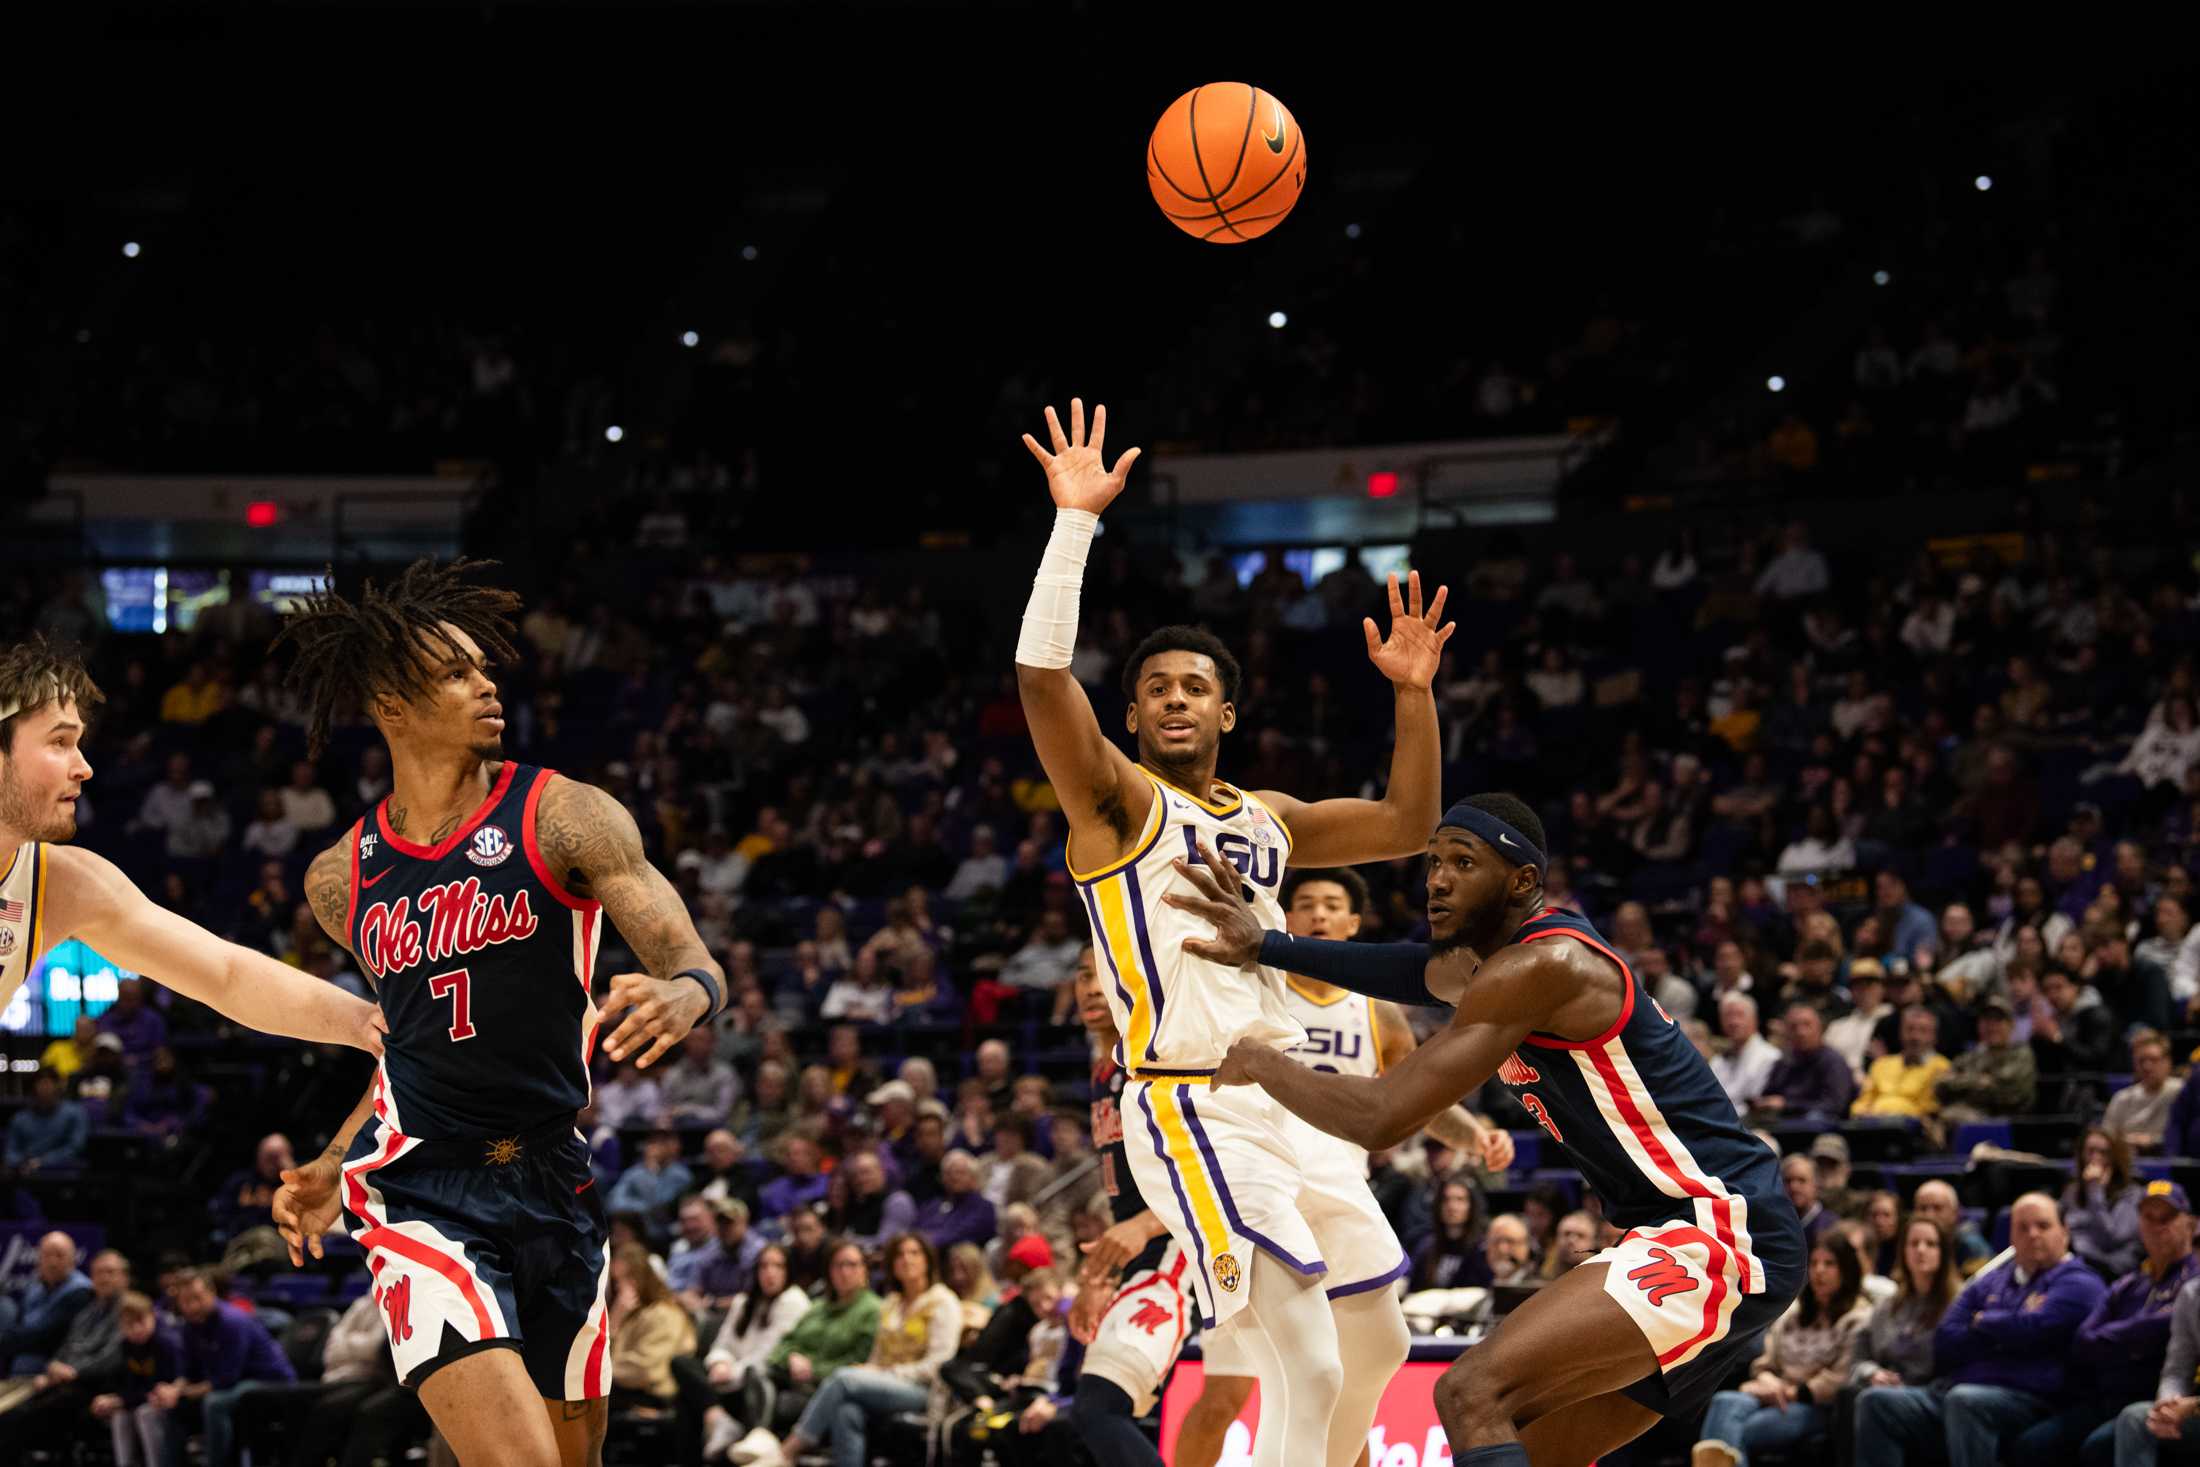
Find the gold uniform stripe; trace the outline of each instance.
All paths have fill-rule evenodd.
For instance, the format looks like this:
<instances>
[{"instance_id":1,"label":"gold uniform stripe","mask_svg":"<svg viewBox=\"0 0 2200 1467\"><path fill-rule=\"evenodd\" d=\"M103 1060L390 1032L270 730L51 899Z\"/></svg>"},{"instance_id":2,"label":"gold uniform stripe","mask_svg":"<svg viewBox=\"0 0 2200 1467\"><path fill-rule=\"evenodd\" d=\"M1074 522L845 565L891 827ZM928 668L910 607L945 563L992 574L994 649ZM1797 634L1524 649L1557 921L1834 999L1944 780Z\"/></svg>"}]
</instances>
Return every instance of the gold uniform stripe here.
<instances>
[{"instance_id":1,"label":"gold uniform stripe","mask_svg":"<svg viewBox=\"0 0 2200 1467\"><path fill-rule=\"evenodd\" d=\"M26 956L26 973L30 964L35 963L42 950L40 944L42 932L43 902L46 885L47 866L42 843L32 843L32 890L30 902L31 912L29 947Z\"/></svg>"},{"instance_id":2,"label":"gold uniform stripe","mask_svg":"<svg viewBox=\"0 0 2200 1467\"><path fill-rule=\"evenodd\" d=\"M1125 1060L1133 1068L1145 1058L1154 1034L1156 1019L1147 975L1143 970L1131 935L1125 882L1120 877L1104 881L1091 889L1101 920L1101 937L1115 971L1121 976L1131 1004L1130 1023L1125 1039Z\"/></svg>"},{"instance_id":3,"label":"gold uniform stripe","mask_svg":"<svg viewBox=\"0 0 2200 1467\"><path fill-rule=\"evenodd\" d=\"M1198 1228L1210 1260L1230 1249L1230 1236L1214 1182L1209 1176L1184 1119L1175 1082L1151 1082L1147 1094L1162 1134L1166 1157L1175 1166L1192 1206L1193 1217L1189 1221Z\"/></svg>"}]
</instances>

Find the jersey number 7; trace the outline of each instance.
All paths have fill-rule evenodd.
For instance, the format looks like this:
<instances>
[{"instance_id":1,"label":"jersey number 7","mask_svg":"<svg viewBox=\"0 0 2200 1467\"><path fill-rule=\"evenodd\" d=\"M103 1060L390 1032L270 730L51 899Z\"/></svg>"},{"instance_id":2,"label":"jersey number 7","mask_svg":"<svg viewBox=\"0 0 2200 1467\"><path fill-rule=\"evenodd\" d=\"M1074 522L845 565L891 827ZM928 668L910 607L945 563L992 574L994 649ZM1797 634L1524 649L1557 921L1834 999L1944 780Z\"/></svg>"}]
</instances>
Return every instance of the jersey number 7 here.
<instances>
[{"instance_id":1,"label":"jersey number 7","mask_svg":"<svg viewBox=\"0 0 2200 1467\"><path fill-rule=\"evenodd\" d=\"M453 997L453 1021L449 1029L449 1036L454 1042L473 1038L477 1032L470 1019L470 975L465 968L432 976L429 981L429 991L433 999L441 999L448 996Z\"/></svg>"}]
</instances>

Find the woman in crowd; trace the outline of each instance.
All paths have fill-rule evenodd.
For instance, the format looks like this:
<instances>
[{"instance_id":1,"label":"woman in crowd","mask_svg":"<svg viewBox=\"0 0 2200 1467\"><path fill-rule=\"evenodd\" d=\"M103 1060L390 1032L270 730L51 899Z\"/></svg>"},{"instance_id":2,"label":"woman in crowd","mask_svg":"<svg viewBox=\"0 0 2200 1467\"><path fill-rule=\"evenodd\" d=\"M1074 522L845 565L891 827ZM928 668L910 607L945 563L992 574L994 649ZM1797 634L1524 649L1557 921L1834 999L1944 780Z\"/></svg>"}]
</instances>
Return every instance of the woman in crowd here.
<instances>
[{"instance_id":1,"label":"woman in crowd","mask_svg":"<svg viewBox=\"0 0 2200 1467\"><path fill-rule=\"evenodd\" d=\"M885 1251L892 1285L885 1297L869 1359L826 1378L779 1449L789 1463L817 1447L827 1448L836 1467L868 1467L867 1437L874 1424L897 1413L924 1411L941 1369L960 1346L962 1317L959 1299L937 1276L937 1259L931 1244L917 1234L903 1234L889 1241Z\"/></svg>"},{"instance_id":2,"label":"woman in crowd","mask_svg":"<svg viewBox=\"0 0 2200 1467\"><path fill-rule=\"evenodd\" d=\"M791 1283L787 1250L771 1243L756 1256L751 1288L735 1298L704 1360L708 1383L716 1399L705 1414L706 1440L704 1450L705 1460L716 1460L742 1435L744 1427L721 1403L740 1392L750 1370L763 1371L771 1352L809 1309L810 1300Z\"/></svg>"},{"instance_id":3,"label":"woman in crowd","mask_svg":"<svg viewBox=\"0 0 2200 1467\"><path fill-rule=\"evenodd\" d=\"M976 1243L964 1242L953 1245L946 1254L944 1266L945 1281L960 1301L966 1330L982 1330L1002 1298L1000 1286L987 1261L983 1249Z\"/></svg>"},{"instance_id":4,"label":"woman in crowd","mask_svg":"<svg viewBox=\"0 0 2200 1467\"><path fill-rule=\"evenodd\" d=\"M2132 1176L2129 1147L2123 1138L2096 1126L2084 1131L2077 1151L2078 1175L2064 1191L2061 1205L2073 1252L2111 1283L2135 1269L2142 1252L2139 1236L2138 1203L2142 1190Z\"/></svg>"},{"instance_id":5,"label":"woman in crowd","mask_svg":"<svg viewBox=\"0 0 2200 1467\"><path fill-rule=\"evenodd\" d=\"M1901 1223L1900 1198L1894 1192L1881 1190L1870 1194L1866 1207L1865 1219L1870 1231L1872 1248L1866 1260L1869 1273L1900 1281Z\"/></svg>"},{"instance_id":6,"label":"woman in crowd","mask_svg":"<svg viewBox=\"0 0 2200 1467\"><path fill-rule=\"evenodd\" d=\"M695 1327L639 1243L623 1243L612 1255L611 1353L614 1406L670 1407L678 1393L671 1366L674 1357L693 1353L696 1346Z\"/></svg>"},{"instance_id":7,"label":"woman in crowd","mask_svg":"<svg viewBox=\"0 0 2200 1467\"><path fill-rule=\"evenodd\" d=\"M1855 1340L1870 1314L1861 1297L1861 1264L1842 1235L1831 1231L1819 1237L1810 1254L1807 1286L1798 1301L1767 1332L1764 1351L1752 1367L1752 1375L1740 1390L1718 1392L1709 1406L1693 1458L1695 1467L1742 1467L1750 1450L1764 1448L1791 1449L1823 1437L1829 1429L1832 1403L1849 1374Z\"/></svg>"},{"instance_id":8,"label":"woman in crowd","mask_svg":"<svg viewBox=\"0 0 2200 1467\"><path fill-rule=\"evenodd\" d=\"M783 1230L787 1240L786 1250L791 1286L798 1290L813 1294L825 1284L828 1261L828 1235L821 1215L813 1208L803 1207L787 1215Z\"/></svg>"},{"instance_id":9,"label":"woman in crowd","mask_svg":"<svg viewBox=\"0 0 2200 1467\"><path fill-rule=\"evenodd\" d=\"M1927 1385L1934 1374L1933 1338L1944 1314L1962 1287L1953 1239L1937 1221L1914 1215L1902 1226L1896 1295L1875 1307L1855 1342L1848 1379L1835 1410L1836 1461L1847 1462L1851 1456L1855 1396L1865 1389Z\"/></svg>"},{"instance_id":10,"label":"woman in crowd","mask_svg":"<svg viewBox=\"0 0 2200 1467\"><path fill-rule=\"evenodd\" d=\"M1409 1290L1442 1289L1488 1284L1491 1274L1483 1251L1481 1219L1476 1215L1473 1190L1464 1180L1450 1180L1442 1186L1434 1231L1415 1254L1409 1276Z\"/></svg>"}]
</instances>

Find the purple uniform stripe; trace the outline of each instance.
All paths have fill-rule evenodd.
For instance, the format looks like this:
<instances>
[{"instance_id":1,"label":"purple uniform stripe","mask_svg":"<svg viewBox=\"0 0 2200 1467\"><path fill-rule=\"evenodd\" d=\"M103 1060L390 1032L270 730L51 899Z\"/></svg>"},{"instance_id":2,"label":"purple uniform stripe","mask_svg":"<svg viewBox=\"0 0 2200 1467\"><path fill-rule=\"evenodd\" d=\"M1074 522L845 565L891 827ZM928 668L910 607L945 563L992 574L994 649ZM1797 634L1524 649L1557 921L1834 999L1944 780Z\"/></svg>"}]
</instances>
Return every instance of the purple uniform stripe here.
<instances>
[{"instance_id":1,"label":"purple uniform stripe","mask_svg":"<svg viewBox=\"0 0 2200 1467\"><path fill-rule=\"evenodd\" d=\"M1410 1272L1410 1260L1402 1255L1399 1263L1386 1273L1370 1279L1329 1288L1325 1291L1327 1297L1333 1299L1370 1291L1393 1283Z\"/></svg>"},{"instance_id":2,"label":"purple uniform stripe","mask_svg":"<svg viewBox=\"0 0 2200 1467\"><path fill-rule=\"evenodd\" d=\"M1123 983L1112 952L1105 938L1103 927L1090 888L1080 885L1079 894L1087 909L1088 917L1097 947L1106 957L1116 991L1122 1001L1127 1016L1134 1007L1131 997ZM1125 1049L1125 1036L1119 1034L1115 1052L1116 1064L1124 1069L1130 1068Z\"/></svg>"},{"instance_id":3,"label":"purple uniform stripe","mask_svg":"<svg viewBox=\"0 0 2200 1467\"><path fill-rule=\"evenodd\" d=\"M1249 1238L1303 1275L1309 1276L1326 1273L1326 1264L1318 1258L1309 1263L1301 1261L1270 1238L1248 1226L1238 1212L1224 1173L1199 1120L1188 1087L1179 1092L1178 1099L1190 1130L1223 1202L1226 1217L1234 1231Z\"/></svg>"},{"instance_id":4,"label":"purple uniform stripe","mask_svg":"<svg viewBox=\"0 0 2200 1467\"><path fill-rule=\"evenodd\" d=\"M1145 1057L1149 1062L1157 1057L1156 1047L1162 1020L1163 996L1145 919L1143 897L1136 870L1134 866L1126 869L1127 884L1126 897L1133 919L1136 940L1149 994L1154 1007L1154 1019Z\"/></svg>"},{"instance_id":5,"label":"purple uniform stripe","mask_svg":"<svg viewBox=\"0 0 2200 1467\"><path fill-rule=\"evenodd\" d=\"M1203 1241L1177 1167L1167 1148L1153 1113L1147 1088L1141 1088L1138 1097L1139 1106L1144 1115L1156 1154L1164 1161L1183 1218L1192 1237L1202 1285L1207 1282L1207 1267ZM1219 1311L1204 1314L1205 1319L1219 1318ZM1198 1302L1198 1290L1195 1288L1195 1302Z\"/></svg>"}]
</instances>

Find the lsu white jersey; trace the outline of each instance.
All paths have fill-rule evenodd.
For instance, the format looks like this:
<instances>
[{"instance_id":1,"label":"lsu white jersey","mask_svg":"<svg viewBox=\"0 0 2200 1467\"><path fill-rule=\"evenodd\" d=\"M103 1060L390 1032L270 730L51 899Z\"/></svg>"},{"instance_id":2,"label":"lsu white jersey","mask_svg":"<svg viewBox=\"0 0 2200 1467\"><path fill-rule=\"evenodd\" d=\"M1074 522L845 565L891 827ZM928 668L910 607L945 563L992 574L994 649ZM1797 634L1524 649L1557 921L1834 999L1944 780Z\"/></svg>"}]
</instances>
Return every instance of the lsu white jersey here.
<instances>
[{"instance_id":1,"label":"lsu white jersey","mask_svg":"<svg viewBox=\"0 0 2200 1467\"><path fill-rule=\"evenodd\" d=\"M1307 1042L1292 1052L1294 1058L1312 1068L1346 1075L1377 1076L1383 1071L1373 999L1287 974L1285 978L1285 1005L1307 1034ZM1354 1143L1324 1131L1295 1115L1287 1115L1284 1123L1293 1130L1300 1154L1308 1159L1308 1175L1335 1173L1356 1180L1364 1191L1368 1152Z\"/></svg>"},{"instance_id":2,"label":"lsu white jersey","mask_svg":"<svg viewBox=\"0 0 2200 1467\"><path fill-rule=\"evenodd\" d=\"M0 1012L5 1012L39 955L44 938L42 905L47 877L47 862L41 842L26 842L7 855L5 873L0 875Z\"/></svg>"},{"instance_id":3,"label":"lsu white jersey","mask_svg":"<svg viewBox=\"0 0 2200 1467\"><path fill-rule=\"evenodd\" d=\"M1292 844L1288 829L1258 798L1218 782L1207 800L1173 787L1142 769L1156 791L1145 829L1130 853L1092 873L1072 872L1089 919L1102 977L1119 1034L1118 1060L1133 1077L1211 1073L1237 1038L1245 1037L1286 1050L1303 1044L1306 1034L1285 1005L1282 973L1274 968L1232 969L1184 951L1185 938L1213 936L1209 923L1160 900L1182 881L1171 863L1179 857L1198 863L1197 842L1203 841L1238 870L1247 899L1264 928L1284 927L1278 893Z\"/></svg>"},{"instance_id":4,"label":"lsu white jersey","mask_svg":"<svg viewBox=\"0 0 2200 1467\"><path fill-rule=\"evenodd\" d=\"M1285 1007L1307 1032L1307 1042L1293 1052L1293 1057L1312 1068L1335 1073L1371 1077L1382 1073L1373 999L1287 974L1285 980Z\"/></svg>"}]
</instances>

